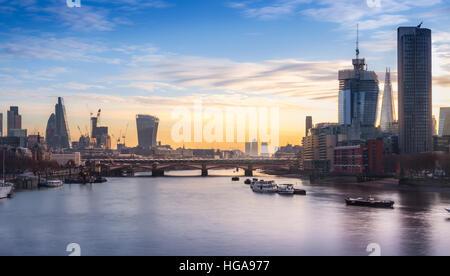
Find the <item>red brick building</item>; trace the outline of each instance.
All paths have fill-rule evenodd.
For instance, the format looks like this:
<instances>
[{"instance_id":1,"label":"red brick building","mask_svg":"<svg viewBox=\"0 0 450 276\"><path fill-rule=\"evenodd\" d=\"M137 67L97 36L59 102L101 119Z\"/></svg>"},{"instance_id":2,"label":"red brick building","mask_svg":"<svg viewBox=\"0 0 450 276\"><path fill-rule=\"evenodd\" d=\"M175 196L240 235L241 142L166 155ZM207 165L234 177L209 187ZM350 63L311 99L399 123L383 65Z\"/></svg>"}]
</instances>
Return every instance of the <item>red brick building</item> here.
<instances>
[{"instance_id":1,"label":"red brick building","mask_svg":"<svg viewBox=\"0 0 450 276\"><path fill-rule=\"evenodd\" d=\"M366 144L353 145L347 146L339 146L335 148L334 157L334 170L336 173L352 175L376 175L383 174L383 144L382 140L368 140Z\"/></svg>"}]
</instances>

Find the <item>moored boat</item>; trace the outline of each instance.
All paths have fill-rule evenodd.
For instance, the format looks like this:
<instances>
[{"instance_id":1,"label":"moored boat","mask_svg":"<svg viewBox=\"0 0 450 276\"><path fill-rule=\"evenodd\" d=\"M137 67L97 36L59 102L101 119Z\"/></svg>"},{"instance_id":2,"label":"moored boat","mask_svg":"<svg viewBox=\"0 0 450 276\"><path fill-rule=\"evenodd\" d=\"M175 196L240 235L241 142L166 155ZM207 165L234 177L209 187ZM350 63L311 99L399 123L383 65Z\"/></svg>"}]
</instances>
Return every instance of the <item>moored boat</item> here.
<instances>
[{"instance_id":1,"label":"moored boat","mask_svg":"<svg viewBox=\"0 0 450 276\"><path fill-rule=\"evenodd\" d=\"M244 182L244 184L250 185L252 182L250 179L246 179Z\"/></svg>"},{"instance_id":2,"label":"moored boat","mask_svg":"<svg viewBox=\"0 0 450 276\"><path fill-rule=\"evenodd\" d=\"M256 181L252 182L251 187L251 189L254 191L252 192L263 193L276 193L278 192L278 188L277 184L273 181L269 181L259 180L260 181Z\"/></svg>"},{"instance_id":3,"label":"moored boat","mask_svg":"<svg viewBox=\"0 0 450 276\"><path fill-rule=\"evenodd\" d=\"M277 189L278 194L283 195L293 195L295 191L294 186L293 184L279 184L278 187L278 191Z\"/></svg>"},{"instance_id":4,"label":"moored boat","mask_svg":"<svg viewBox=\"0 0 450 276\"><path fill-rule=\"evenodd\" d=\"M394 201L386 200L376 200L376 199L372 197L367 197L369 198L346 198L346 204L352 206L360 206L378 208L393 208L393 207L395 203Z\"/></svg>"},{"instance_id":5,"label":"moored boat","mask_svg":"<svg viewBox=\"0 0 450 276\"><path fill-rule=\"evenodd\" d=\"M238 177L232 177L232 181L238 181L241 179Z\"/></svg>"},{"instance_id":6,"label":"moored boat","mask_svg":"<svg viewBox=\"0 0 450 276\"><path fill-rule=\"evenodd\" d=\"M47 180L41 183L40 184L41 187L54 188L63 186L63 182L60 180Z\"/></svg>"},{"instance_id":7,"label":"moored boat","mask_svg":"<svg viewBox=\"0 0 450 276\"><path fill-rule=\"evenodd\" d=\"M449 208L444 209L450 213L450 208Z\"/></svg>"},{"instance_id":8,"label":"moored boat","mask_svg":"<svg viewBox=\"0 0 450 276\"><path fill-rule=\"evenodd\" d=\"M295 187L294 192L294 194L297 195L306 195L306 190L300 189L296 189Z\"/></svg>"},{"instance_id":9,"label":"moored boat","mask_svg":"<svg viewBox=\"0 0 450 276\"><path fill-rule=\"evenodd\" d=\"M0 180L0 199L4 198L11 197L14 187L15 186L11 183L5 182Z\"/></svg>"}]
</instances>

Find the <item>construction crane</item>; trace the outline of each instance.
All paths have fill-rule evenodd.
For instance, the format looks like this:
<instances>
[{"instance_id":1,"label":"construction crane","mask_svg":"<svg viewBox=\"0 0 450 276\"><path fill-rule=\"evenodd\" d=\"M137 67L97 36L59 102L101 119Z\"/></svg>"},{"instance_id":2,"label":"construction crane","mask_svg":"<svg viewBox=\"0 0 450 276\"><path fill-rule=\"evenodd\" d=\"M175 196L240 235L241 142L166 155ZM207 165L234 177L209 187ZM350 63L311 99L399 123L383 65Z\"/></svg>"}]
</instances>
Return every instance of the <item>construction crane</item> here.
<instances>
[{"instance_id":1,"label":"construction crane","mask_svg":"<svg viewBox=\"0 0 450 276\"><path fill-rule=\"evenodd\" d=\"M84 134L83 134L81 129L79 125L77 127L79 131L81 136L84 136Z\"/></svg>"},{"instance_id":2,"label":"construction crane","mask_svg":"<svg viewBox=\"0 0 450 276\"><path fill-rule=\"evenodd\" d=\"M124 135L122 136L123 140L123 143L125 147L126 145L126 137L129 125L129 122L126 127L126 129Z\"/></svg>"},{"instance_id":3,"label":"construction crane","mask_svg":"<svg viewBox=\"0 0 450 276\"><path fill-rule=\"evenodd\" d=\"M101 109L99 109L97 113L97 125L100 125L100 121Z\"/></svg>"}]
</instances>

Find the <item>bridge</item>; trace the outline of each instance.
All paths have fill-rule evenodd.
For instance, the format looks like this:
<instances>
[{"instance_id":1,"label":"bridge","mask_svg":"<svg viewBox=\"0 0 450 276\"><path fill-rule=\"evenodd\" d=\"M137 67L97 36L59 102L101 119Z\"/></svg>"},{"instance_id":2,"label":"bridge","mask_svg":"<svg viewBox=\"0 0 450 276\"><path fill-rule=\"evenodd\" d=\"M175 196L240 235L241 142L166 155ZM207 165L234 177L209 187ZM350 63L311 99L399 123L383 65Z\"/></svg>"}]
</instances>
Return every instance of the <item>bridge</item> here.
<instances>
[{"instance_id":1,"label":"bridge","mask_svg":"<svg viewBox=\"0 0 450 276\"><path fill-rule=\"evenodd\" d=\"M253 176L253 171L260 169L268 169L289 171L293 171L299 168L299 160L295 158L266 158L256 159L247 158L243 159L92 159L86 160L102 168L102 174L118 176L125 172L133 174L136 172L152 172L152 176L164 176L165 171L181 169L196 170L201 170L201 176L208 176L208 170L221 169L241 169L245 171L245 176Z\"/></svg>"}]
</instances>

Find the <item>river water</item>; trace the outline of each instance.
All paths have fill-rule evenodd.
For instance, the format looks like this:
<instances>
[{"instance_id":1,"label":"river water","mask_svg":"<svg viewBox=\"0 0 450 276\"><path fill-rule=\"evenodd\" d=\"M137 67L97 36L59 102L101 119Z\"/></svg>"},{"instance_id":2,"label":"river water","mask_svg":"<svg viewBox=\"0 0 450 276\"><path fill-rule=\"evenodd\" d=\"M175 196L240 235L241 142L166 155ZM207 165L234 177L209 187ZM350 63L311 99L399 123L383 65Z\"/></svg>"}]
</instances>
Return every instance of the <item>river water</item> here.
<instances>
[{"instance_id":1,"label":"river water","mask_svg":"<svg viewBox=\"0 0 450 276\"><path fill-rule=\"evenodd\" d=\"M450 206L450 191L409 190L375 185L310 185L299 180L279 177L265 177L265 179L275 179L280 183L293 183L307 190L308 196L288 196L255 194L243 183L244 177L238 182L232 182L230 177L219 176L225 172L209 172L217 176L203 177L176 177L183 174L194 175L198 172L175 172L172 177L154 178L111 178L108 183L89 185L66 185L60 188L17 192L13 199L0 199L0 255L68 255L66 248L69 243L79 243L83 255L369 255L366 249L369 244L376 243L381 247L381 255L450 255L450 215L443 209ZM381 198L395 200L395 209L377 209L345 206L344 197L372 195Z\"/></svg>"}]
</instances>

